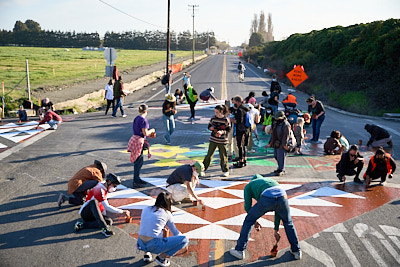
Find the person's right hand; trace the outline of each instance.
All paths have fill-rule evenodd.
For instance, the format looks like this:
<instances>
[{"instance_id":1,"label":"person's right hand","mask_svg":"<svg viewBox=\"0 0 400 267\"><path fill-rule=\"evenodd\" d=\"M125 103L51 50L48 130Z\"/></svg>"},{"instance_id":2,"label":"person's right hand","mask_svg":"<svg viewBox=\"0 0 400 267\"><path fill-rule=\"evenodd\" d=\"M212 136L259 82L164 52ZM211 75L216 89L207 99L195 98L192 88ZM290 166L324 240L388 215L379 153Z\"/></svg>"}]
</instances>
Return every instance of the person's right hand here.
<instances>
[{"instance_id":1,"label":"person's right hand","mask_svg":"<svg viewBox=\"0 0 400 267\"><path fill-rule=\"evenodd\" d=\"M274 236L277 243L278 243L281 237L278 231L274 230Z\"/></svg>"},{"instance_id":2,"label":"person's right hand","mask_svg":"<svg viewBox=\"0 0 400 267\"><path fill-rule=\"evenodd\" d=\"M130 211L128 210L123 210L123 212L127 218L128 217L130 216Z\"/></svg>"}]
</instances>

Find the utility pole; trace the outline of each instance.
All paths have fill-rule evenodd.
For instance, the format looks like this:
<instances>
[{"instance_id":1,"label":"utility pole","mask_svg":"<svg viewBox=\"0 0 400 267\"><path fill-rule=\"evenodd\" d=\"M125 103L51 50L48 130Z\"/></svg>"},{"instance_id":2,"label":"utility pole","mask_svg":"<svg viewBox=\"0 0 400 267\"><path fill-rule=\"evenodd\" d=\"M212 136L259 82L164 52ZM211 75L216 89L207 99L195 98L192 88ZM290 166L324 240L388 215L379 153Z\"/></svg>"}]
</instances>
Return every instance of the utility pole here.
<instances>
[{"instance_id":1,"label":"utility pole","mask_svg":"<svg viewBox=\"0 0 400 267\"><path fill-rule=\"evenodd\" d=\"M30 85L29 72L28 59L26 59L26 69L27 83L28 95L28 99L31 103L31 94Z\"/></svg>"},{"instance_id":2,"label":"utility pole","mask_svg":"<svg viewBox=\"0 0 400 267\"><path fill-rule=\"evenodd\" d=\"M192 7L193 26L193 41L192 56L192 61L194 64L194 60L195 46L195 30L194 25L195 9L195 8L200 6L196 5L188 5L191 9Z\"/></svg>"},{"instance_id":3,"label":"utility pole","mask_svg":"<svg viewBox=\"0 0 400 267\"><path fill-rule=\"evenodd\" d=\"M168 16L167 23L167 51L166 68L166 74L168 73L169 65L170 46L170 0L168 0L168 8L167 13L168 11L167 18ZM171 66L172 68L172 65Z\"/></svg>"}]
</instances>

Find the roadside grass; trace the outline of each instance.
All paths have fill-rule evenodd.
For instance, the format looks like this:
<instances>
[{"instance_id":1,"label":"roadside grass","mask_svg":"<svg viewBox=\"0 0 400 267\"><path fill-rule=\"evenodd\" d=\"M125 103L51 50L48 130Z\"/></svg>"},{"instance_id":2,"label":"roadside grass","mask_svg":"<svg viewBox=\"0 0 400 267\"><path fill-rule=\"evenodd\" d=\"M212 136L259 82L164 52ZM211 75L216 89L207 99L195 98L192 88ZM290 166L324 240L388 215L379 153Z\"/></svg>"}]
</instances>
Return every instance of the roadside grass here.
<instances>
[{"instance_id":1,"label":"roadside grass","mask_svg":"<svg viewBox=\"0 0 400 267\"><path fill-rule=\"evenodd\" d=\"M79 48L71 48L67 49L61 48L18 47L17 47L0 47L0 82L4 82L5 90L5 94L9 94L12 99L27 98L27 83L25 78L13 92L12 89L26 76L26 65L25 60L28 60L31 91L41 88L64 86L73 83L95 79L100 77L104 77L106 62L103 51L84 51ZM117 50L117 58L115 62L120 72L135 67L153 64L165 60L167 51L136 50ZM172 51L177 58L191 55L192 51Z\"/></svg>"}]
</instances>

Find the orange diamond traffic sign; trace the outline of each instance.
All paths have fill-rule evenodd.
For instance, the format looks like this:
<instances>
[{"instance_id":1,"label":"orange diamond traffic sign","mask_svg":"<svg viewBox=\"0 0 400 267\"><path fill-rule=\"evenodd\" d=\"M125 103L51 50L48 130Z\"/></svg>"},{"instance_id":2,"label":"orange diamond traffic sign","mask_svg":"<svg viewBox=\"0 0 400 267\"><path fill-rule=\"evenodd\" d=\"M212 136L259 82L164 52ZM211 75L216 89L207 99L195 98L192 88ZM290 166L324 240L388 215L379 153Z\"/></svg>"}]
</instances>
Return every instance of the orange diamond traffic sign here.
<instances>
[{"instance_id":1,"label":"orange diamond traffic sign","mask_svg":"<svg viewBox=\"0 0 400 267\"><path fill-rule=\"evenodd\" d=\"M301 83L307 79L308 79L308 77L300 65L297 65L295 68L288 73L286 75L295 87L296 87Z\"/></svg>"}]
</instances>

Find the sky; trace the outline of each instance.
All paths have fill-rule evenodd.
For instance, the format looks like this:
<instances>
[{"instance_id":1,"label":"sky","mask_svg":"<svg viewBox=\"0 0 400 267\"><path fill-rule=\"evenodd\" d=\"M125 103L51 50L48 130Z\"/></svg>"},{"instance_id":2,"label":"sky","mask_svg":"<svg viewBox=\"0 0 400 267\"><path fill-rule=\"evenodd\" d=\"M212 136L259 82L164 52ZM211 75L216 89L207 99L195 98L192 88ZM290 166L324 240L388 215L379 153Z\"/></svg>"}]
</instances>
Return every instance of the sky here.
<instances>
[{"instance_id":1,"label":"sky","mask_svg":"<svg viewBox=\"0 0 400 267\"><path fill-rule=\"evenodd\" d=\"M307 33L313 30L319 30L340 25L345 26L393 18L400 18L400 0L335 0L329 1L317 0L197 0L170 0L171 4L170 28L177 32L192 31L193 24L192 9L188 5L198 5L195 9L195 31L200 32L213 31L218 41L226 41L232 46L248 43L250 33L251 23L255 14L259 15L262 10L267 17L268 13L272 14L273 34L277 41L283 40L295 33ZM12 30L16 21L25 22L28 18L38 22L43 30L53 30L83 32L98 32L102 37L106 31L122 32L134 30L138 31L153 30L166 31L167 19L167 0L0 0L0 29ZM124 12L116 10L108 5L110 5Z\"/></svg>"}]
</instances>

